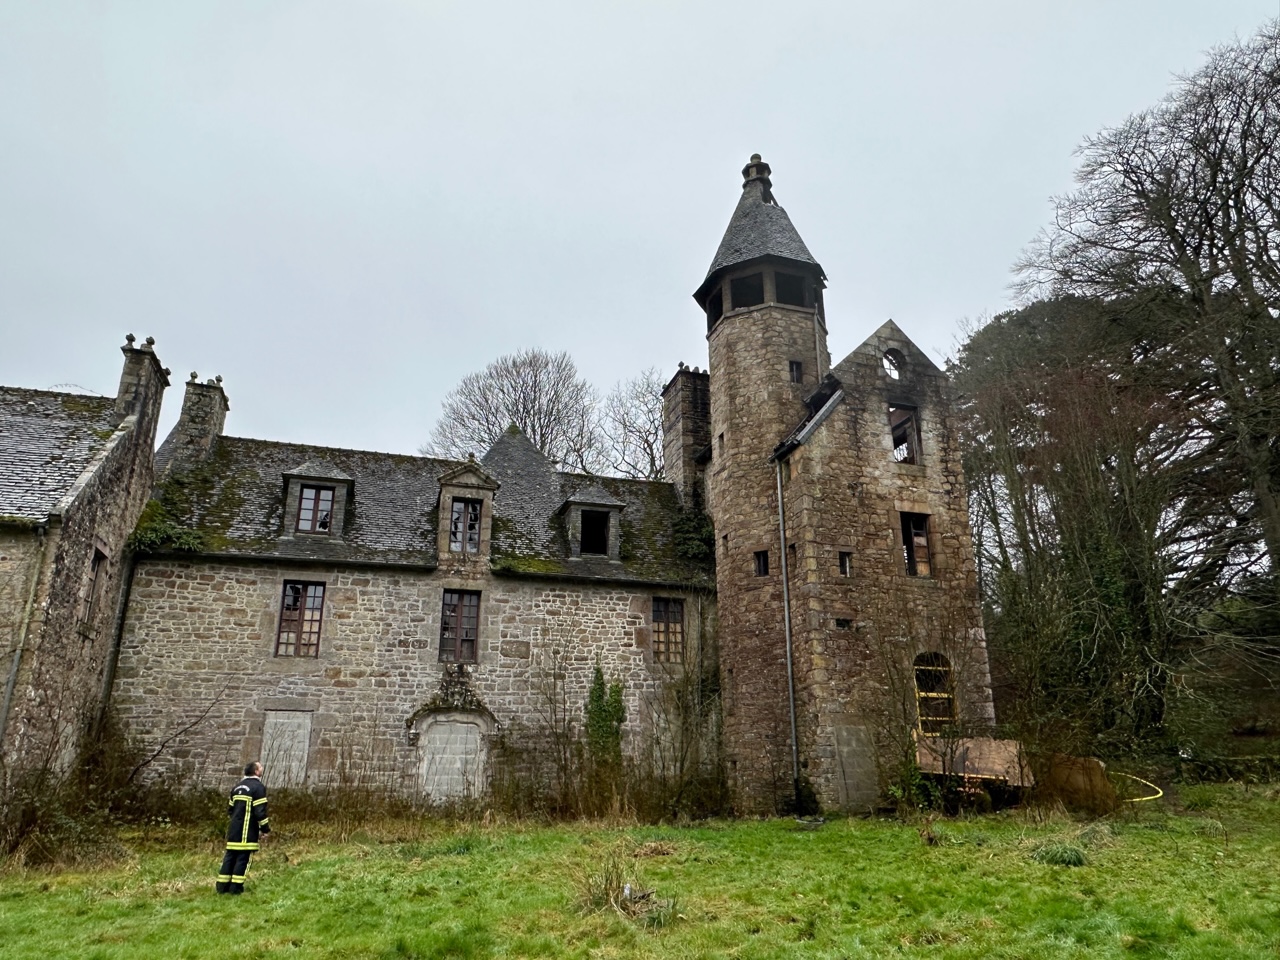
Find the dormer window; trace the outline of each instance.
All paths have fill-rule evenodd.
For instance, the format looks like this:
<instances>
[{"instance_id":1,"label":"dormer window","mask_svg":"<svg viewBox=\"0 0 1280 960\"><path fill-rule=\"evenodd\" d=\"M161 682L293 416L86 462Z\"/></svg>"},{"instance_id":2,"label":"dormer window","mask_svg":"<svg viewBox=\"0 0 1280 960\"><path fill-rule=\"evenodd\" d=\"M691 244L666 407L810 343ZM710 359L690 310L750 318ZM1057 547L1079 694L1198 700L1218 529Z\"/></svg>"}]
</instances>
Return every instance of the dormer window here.
<instances>
[{"instance_id":1,"label":"dormer window","mask_svg":"<svg viewBox=\"0 0 1280 960\"><path fill-rule=\"evenodd\" d=\"M300 491L296 530L305 533L329 535L332 525L335 488L306 485L302 485Z\"/></svg>"},{"instance_id":2,"label":"dormer window","mask_svg":"<svg viewBox=\"0 0 1280 960\"><path fill-rule=\"evenodd\" d=\"M609 552L609 537L610 515L608 511L583 509L582 513L581 542L581 554L602 555L607 556Z\"/></svg>"},{"instance_id":3,"label":"dormer window","mask_svg":"<svg viewBox=\"0 0 1280 960\"><path fill-rule=\"evenodd\" d=\"M481 535L482 500L454 497L452 501L449 541L450 552L475 554L479 552Z\"/></svg>"}]
</instances>

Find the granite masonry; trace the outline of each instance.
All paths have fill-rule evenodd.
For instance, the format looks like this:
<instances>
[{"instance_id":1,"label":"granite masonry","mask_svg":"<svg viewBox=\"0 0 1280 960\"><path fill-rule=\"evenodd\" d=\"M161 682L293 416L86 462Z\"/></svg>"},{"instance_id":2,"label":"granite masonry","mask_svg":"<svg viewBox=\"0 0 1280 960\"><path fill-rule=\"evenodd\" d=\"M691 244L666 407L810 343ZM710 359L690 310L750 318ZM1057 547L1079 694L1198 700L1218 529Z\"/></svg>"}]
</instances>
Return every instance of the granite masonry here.
<instances>
[{"instance_id":1,"label":"granite masonry","mask_svg":"<svg viewBox=\"0 0 1280 960\"><path fill-rule=\"evenodd\" d=\"M513 427L479 460L456 461L240 438L224 434L229 405L221 381L190 376L178 424L157 452L153 500L150 461L136 452L149 442L163 377L149 348L126 347L127 403L33 395L49 437L63 429L77 457L41 501L0 520L0 609L17 678L7 744L34 737L44 700L109 684L123 727L156 756L149 775L220 787L249 759L263 758L272 785L372 784L438 800L482 795L513 756L538 754L578 734L595 670L623 689L625 756L664 768L692 760L726 783L739 813L871 808L906 757L937 771L939 743L982 758L1009 752L987 736L994 720L960 454L947 379L891 320L834 366L827 349L826 275L774 197L769 166L756 155L745 168L742 195L696 299L706 314L709 366L680 366L663 393L666 483L564 473ZM108 560L107 593L116 596L123 538L135 525L133 575L122 600L81 613L95 550ZM699 707L696 731L677 712L694 690ZM28 480L0 484L10 499ZM25 409L25 394L3 409Z\"/></svg>"},{"instance_id":2,"label":"granite masonry","mask_svg":"<svg viewBox=\"0 0 1280 960\"><path fill-rule=\"evenodd\" d=\"M100 721L111 682L115 635L123 587L128 578L127 542L151 493L156 425L168 373L157 360L150 338L139 347L131 334L122 348L126 360L115 399L0 386L0 642L3 646L3 698L0 702L0 759L6 784L22 774L64 771L71 762L82 737Z\"/></svg>"}]
</instances>

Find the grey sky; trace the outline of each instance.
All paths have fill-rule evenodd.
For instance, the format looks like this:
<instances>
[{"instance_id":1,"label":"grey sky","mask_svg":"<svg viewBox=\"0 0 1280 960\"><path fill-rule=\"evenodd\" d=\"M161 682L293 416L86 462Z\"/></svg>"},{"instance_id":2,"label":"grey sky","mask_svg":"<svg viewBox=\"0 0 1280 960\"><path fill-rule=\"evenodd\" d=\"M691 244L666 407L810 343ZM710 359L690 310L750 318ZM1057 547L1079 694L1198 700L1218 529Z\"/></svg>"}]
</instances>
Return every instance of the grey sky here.
<instances>
[{"instance_id":1,"label":"grey sky","mask_svg":"<svg viewBox=\"0 0 1280 960\"><path fill-rule=\"evenodd\" d=\"M1048 197L1069 187L1074 149L1083 137L1155 102L1211 45L1249 34L1280 10L1277 0L1116 0L1104 2L686 3L200 2L73 3L0 1L0 383L41 388L68 382L113 394L125 332L156 337L159 356L175 372L164 428L175 418L187 372L225 376L231 434L411 453L426 436L444 394L463 374L524 345L567 350L601 389L648 366L706 365L705 324L690 295L702 279L740 192L740 169L753 151L772 164L775 193L830 279L827 301L832 354L839 359L890 316L935 357L951 351L961 322L1008 306L1009 264L1049 216Z\"/></svg>"}]
</instances>

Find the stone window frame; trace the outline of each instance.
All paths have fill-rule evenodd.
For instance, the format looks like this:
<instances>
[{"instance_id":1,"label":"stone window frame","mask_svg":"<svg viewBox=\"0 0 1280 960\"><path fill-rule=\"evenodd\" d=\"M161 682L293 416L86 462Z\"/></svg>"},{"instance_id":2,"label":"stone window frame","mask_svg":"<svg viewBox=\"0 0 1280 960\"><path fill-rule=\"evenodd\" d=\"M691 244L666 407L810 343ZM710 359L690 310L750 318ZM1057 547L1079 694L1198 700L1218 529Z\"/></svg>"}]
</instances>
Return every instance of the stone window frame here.
<instances>
[{"instance_id":1,"label":"stone window frame","mask_svg":"<svg viewBox=\"0 0 1280 960\"><path fill-rule=\"evenodd\" d=\"M853 551L838 551L838 564L839 576L848 578L853 576Z\"/></svg>"},{"instance_id":2,"label":"stone window frame","mask_svg":"<svg viewBox=\"0 0 1280 960\"><path fill-rule=\"evenodd\" d=\"M708 334L721 318L748 311L771 307L814 313L815 309L824 328L822 297L823 283L819 278L800 268L788 269L784 264L755 260L740 265L735 269L725 274L707 295L705 302ZM762 277L763 301L743 304L734 301L733 286L736 280L741 291L744 287L743 280L752 279L757 275ZM786 278L782 285L785 292L797 282L801 285L803 303L793 303L791 298L785 299L779 292L779 275Z\"/></svg>"},{"instance_id":3,"label":"stone window frame","mask_svg":"<svg viewBox=\"0 0 1280 960\"><path fill-rule=\"evenodd\" d=\"M605 504L597 504L586 502L572 502L567 504L564 512L570 559L577 560L585 558L596 560L605 559L612 562L621 562L621 507ZM606 553L584 553L582 549L582 515L585 510L609 514L608 521Z\"/></svg>"},{"instance_id":4,"label":"stone window frame","mask_svg":"<svg viewBox=\"0 0 1280 960\"><path fill-rule=\"evenodd\" d=\"M770 575L769 550L762 550L754 551L753 556L753 574L757 577L766 577Z\"/></svg>"},{"instance_id":5,"label":"stone window frame","mask_svg":"<svg viewBox=\"0 0 1280 960\"><path fill-rule=\"evenodd\" d=\"M437 522L436 552L438 563L458 576L475 579L487 572L487 562L491 557L495 493L501 485L485 472L481 464L470 458L440 477L439 497L435 507ZM452 549L453 503L459 501L480 501L478 537L475 551Z\"/></svg>"},{"instance_id":6,"label":"stone window frame","mask_svg":"<svg viewBox=\"0 0 1280 960\"><path fill-rule=\"evenodd\" d=\"M954 687L954 672L949 659L937 651L926 651L918 654L913 663L913 678L916 691L917 709L917 728L921 736L932 737L942 736L955 726L957 718L956 701Z\"/></svg>"},{"instance_id":7,"label":"stone window frame","mask_svg":"<svg viewBox=\"0 0 1280 960\"><path fill-rule=\"evenodd\" d=\"M653 596L652 600L651 619L651 649L654 663L683 664L685 660L687 633L685 626L685 598ZM675 610L679 612L675 617L671 616Z\"/></svg>"},{"instance_id":8,"label":"stone window frame","mask_svg":"<svg viewBox=\"0 0 1280 960\"><path fill-rule=\"evenodd\" d=\"M445 588L442 592L438 660L442 663L456 663L477 664L479 651L482 591L451 588ZM472 637L462 635L467 626L464 620L466 603L469 598L474 598L474 622L471 627ZM451 617L449 610L451 594L458 611ZM471 644L470 657L465 656L463 645L469 640ZM446 632L452 627L455 632L453 636L446 637Z\"/></svg>"},{"instance_id":9,"label":"stone window frame","mask_svg":"<svg viewBox=\"0 0 1280 960\"><path fill-rule=\"evenodd\" d=\"M327 584L321 581L284 580L282 587L277 632L273 656L279 658L305 658L318 659L324 622L324 606ZM291 587L301 588L297 595L299 599L297 622L298 628L293 634L294 640L285 642L286 613L290 612L286 605ZM318 601L313 608L310 601L315 592L318 587ZM307 615L312 609L316 615L309 621Z\"/></svg>"},{"instance_id":10,"label":"stone window frame","mask_svg":"<svg viewBox=\"0 0 1280 960\"><path fill-rule=\"evenodd\" d=\"M308 483L299 482L297 509L295 515L294 533L320 536L330 536L335 526L334 521L337 516L336 504L338 499L337 488L330 484ZM325 517L319 516L324 493L329 494L329 510ZM304 526L304 512L309 512L310 515L305 522L310 526ZM308 491L316 494L308 504Z\"/></svg>"}]
</instances>

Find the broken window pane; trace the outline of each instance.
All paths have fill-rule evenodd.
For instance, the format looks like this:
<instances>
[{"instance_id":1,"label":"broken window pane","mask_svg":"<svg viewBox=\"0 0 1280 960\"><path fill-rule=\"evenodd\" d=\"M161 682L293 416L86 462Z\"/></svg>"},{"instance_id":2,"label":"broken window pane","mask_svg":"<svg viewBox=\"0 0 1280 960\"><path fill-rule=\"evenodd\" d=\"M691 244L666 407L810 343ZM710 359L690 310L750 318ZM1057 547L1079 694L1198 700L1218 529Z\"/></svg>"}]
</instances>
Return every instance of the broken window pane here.
<instances>
[{"instance_id":1,"label":"broken window pane","mask_svg":"<svg viewBox=\"0 0 1280 960\"><path fill-rule=\"evenodd\" d=\"M652 650L654 662L682 663L684 659L684 607L682 599L654 597L653 602L652 625Z\"/></svg>"},{"instance_id":2,"label":"broken window pane","mask_svg":"<svg viewBox=\"0 0 1280 960\"><path fill-rule=\"evenodd\" d=\"M327 534L330 530L334 498L334 488L303 485L300 492L299 507L296 530L300 532Z\"/></svg>"},{"instance_id":3,"label":"broken window pane","mask_svg":"<svg viewBox=\"0 0 1280 960\"><path fill-rule=\"evenodd\" d=\"M931 570L928 540L928 515L903 512L901 516L902 539L906 573L910 576L927 577L931 575Z\"/></svg>"},{"instance_id":4,"label":"broken window pane","mask_svg":"<svg viewBox=\"0 0 1280 960\"><path fill-rule=\"evenodd\" d=\"M480 593L476 591L463 591L445 590L443 593L439 661L476 663Z\"/></svg>"},{"instance_id":5,"label":"broken window pane","mask_svg":"<svg viewBox=\"0 0 1280 960\"><path fill-rule=\"evenodd\" d=\"M900 463L915 464L920 462L919 422L917 409L913 407L889 404L889 414L894 460Z\"/></svg>"},{"instance_id":6,"label":"broken window pane","mask_svg":"<svg viewBox=\"0 0 1280 960\"><path fill-rule=\"evenodd\" d=\"M452 502L449 549L453 552L478 553L480 538L481 500L454 498Z\"/></svg>"},{"instance_id":7,"label":"broken window pane","mask_svg":"<svg viewBox=\"0 0 1280 960\"><path fill-rule=\"evenodd\" d=\"M287 581L283 585L281 612L275 656L318 656L320 631L322 621L325 584Z\"/></svg>"},{"instance_id":8,"label":"broken window pane","mask_svg":"<svg viewBox=\"0 0 1280 960\"><path fill-rule=\"evenodd\" d=\"M899 379L906 364L905 358L901 352L894 348L890 348L883 353L882 364L885 371L892 379Z\"/></svg>"}]
</instances>

